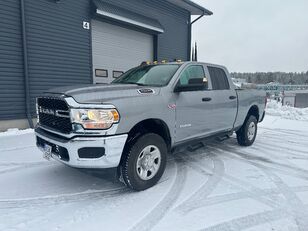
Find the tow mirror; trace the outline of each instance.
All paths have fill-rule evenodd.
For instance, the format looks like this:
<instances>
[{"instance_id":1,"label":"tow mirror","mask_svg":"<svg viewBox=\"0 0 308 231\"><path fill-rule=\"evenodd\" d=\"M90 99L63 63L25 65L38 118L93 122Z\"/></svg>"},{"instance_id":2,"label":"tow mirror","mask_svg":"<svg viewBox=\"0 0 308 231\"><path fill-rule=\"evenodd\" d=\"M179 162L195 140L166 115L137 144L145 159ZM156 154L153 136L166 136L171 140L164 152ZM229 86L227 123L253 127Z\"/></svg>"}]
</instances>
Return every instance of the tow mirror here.
<instances>
[{"instance_id":1,"label":"tow mirror","mask_svg":"<svg viewBox=\"0 0 308 231\"><path fill-rule=\"evenodd\" d=\"M208 87L208 83L207 78L194 78L189 80L187 85L177 85L174 91L175 92L182 92L195 91L199 91L206 90Z\"/></svg>"}]
</instances>

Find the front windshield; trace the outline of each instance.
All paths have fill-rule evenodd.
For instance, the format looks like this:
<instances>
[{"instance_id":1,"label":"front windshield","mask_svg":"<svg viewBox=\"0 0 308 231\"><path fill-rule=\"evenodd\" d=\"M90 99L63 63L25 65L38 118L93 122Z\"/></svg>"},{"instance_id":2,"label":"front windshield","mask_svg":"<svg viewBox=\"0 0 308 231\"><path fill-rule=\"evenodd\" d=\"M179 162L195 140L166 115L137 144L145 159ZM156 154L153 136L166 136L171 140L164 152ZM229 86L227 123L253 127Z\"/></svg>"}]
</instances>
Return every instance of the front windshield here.
<instances>
[{"instance_id":1,"label":"front windshield","mask_svg":"<svg viewBox=\"0 0 308 231\"><path fill-rule=\"evenodd\" d=\"M112 83L123 84L134 84L148 86L166 86L169 82L180 66L181 65L175 64L164 64L162 65L150 65L140 66L132 69L128 71L121 76L117 79L112 82Z\"/></svg>"}]
</instances>

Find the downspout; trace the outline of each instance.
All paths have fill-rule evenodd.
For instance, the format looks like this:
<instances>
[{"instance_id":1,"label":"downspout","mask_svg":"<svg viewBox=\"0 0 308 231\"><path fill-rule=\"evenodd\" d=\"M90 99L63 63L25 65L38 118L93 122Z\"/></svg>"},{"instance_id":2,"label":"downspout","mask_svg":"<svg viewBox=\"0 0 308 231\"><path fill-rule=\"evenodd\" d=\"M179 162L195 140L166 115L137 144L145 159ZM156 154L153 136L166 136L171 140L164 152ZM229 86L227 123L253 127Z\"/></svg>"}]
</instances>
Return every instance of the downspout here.
<instances>
[{"instance_id":1,"label":"downspout","mask_svg":"<svg viewBox=\"0 0 308 231\"><path fill-rule=\"evenodd\" d=\"M187 42L188 40L187 45L187 60L190 61L191 61L192 53L191 55L191 50L192 36L192 32L191 19L191 15L189 16L188 27L188 38Z\"/></svg>"},{"instance_id":2,"label":"downspout","mask_svg":"<svg viewBox=\"0 0 308 231\"><path fill-rule=\"evenodd\" d=\"M21 11L22 37L23 49L24 69L24 87L25 91L26 109L26 114L28 121L29 127L32 128L34 127L33 124L31 113L31 105L30 100L31 100L30 96L29 79L28 60L27 40L26 31L25 9L25 7L24 0L20 0Z\"/></svg>"},{"instance_id":3,"label":"downspout","mask_svg":"<svg viewBox=\"0 0 308 231\"><path fill-rule=\"evenodd\" d=\"M197 22L199 20L207 14L204 11L203 14L194 20L195 21L190 22L189 27L189 33L188 40L189 46L188 50L189 50L188 54L189 52L188 57L189 57L188 60L192 61L191 57L192 57L191 51L192 41L192 28L193 24Z\"/></svg>"}]
</instances>

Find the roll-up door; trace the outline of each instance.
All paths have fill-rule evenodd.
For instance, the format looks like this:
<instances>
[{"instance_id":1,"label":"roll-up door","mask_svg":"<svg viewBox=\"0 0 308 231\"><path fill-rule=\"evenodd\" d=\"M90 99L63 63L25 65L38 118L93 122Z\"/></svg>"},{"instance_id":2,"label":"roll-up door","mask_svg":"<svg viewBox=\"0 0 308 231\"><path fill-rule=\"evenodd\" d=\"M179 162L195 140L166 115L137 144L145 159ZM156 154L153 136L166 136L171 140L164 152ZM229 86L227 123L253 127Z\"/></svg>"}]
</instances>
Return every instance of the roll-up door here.
<instances>
[{"instance_id":1,"label":"roll-up door","mask_svg":"<svg viewBox=\"0 0 308 231\"><path fill-rule=\"evenodd\" d=\"M148 34L107 23L96 20L92 20L92 42L93 64L94 83L108 83L131 68L137 66L144 61L153 61L153 35Z\"/></svg>"}]
</instances>

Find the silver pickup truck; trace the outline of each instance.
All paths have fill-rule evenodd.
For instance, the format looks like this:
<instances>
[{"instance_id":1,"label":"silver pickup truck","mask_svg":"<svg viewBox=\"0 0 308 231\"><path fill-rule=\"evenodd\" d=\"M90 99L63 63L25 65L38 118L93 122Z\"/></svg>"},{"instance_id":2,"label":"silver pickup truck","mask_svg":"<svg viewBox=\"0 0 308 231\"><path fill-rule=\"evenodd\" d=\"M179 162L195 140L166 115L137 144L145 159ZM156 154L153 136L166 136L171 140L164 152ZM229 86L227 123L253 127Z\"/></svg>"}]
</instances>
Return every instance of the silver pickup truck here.
<instances>
[{"instance_id":1,"label":"silver pickup truck","mask_svg":"<svg viewBox=\"0 0 308 231\"><path fill-rule=\"evenodd\" d=\"M66 87L50 90L37 99L37 109L38 123L36 129L37 146L42 150L46 158L52 157L67 165L78 168L118 168L119 177L124 181L127 186L135 190L144 190L156 184L164 172L166 165L166 156L179 145L188 144L209 137L227 137L236 132L238 143L243 146L252 145L256 138L258 122L263 121L266 98L265 92L254 90L236 89L225 67L216 65L196 62L173 62L175 63L145 64L128 71L108 85L95 85Z\"/></svg>"}]
</instances>

